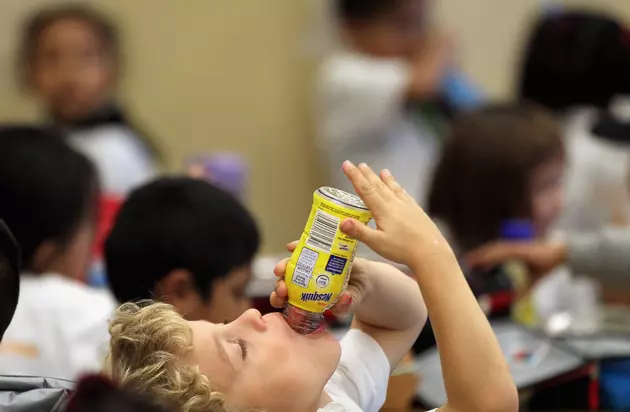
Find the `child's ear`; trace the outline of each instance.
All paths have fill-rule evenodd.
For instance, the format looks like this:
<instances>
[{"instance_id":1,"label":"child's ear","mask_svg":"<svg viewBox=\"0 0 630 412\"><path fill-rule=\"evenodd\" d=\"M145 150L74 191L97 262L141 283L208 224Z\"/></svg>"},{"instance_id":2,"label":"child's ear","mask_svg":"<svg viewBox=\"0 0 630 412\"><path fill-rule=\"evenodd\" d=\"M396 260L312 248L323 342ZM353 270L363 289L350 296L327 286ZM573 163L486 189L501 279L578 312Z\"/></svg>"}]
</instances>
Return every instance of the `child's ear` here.
<instances>
[{"instance_id":1,"label":"child's ear","mask_svg":"<svg viewBox=\"0 0 630 412\"><path fill-rule=\"evenodd\" d=\"M176 305L176 301L186 300L191 297L191 294L196 293L192 272L184 269L177 269L172 271L160 281L159 281L154 290L155 298Z\"/></svg>"}]
</instances>

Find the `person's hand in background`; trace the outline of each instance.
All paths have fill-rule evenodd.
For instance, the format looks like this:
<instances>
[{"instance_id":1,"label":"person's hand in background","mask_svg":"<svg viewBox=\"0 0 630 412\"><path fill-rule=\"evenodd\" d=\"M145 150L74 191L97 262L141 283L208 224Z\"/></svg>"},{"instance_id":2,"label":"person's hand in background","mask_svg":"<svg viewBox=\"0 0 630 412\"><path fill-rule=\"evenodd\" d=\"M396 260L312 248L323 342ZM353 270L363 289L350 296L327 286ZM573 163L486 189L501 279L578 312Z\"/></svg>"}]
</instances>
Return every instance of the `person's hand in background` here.
<instances>
[{"instance_id":1,"label":"person's hand in background","mask_svg":"<svg viewBox=\"0 0 630 412\"><path fill-rule=\"evenodd\" d=\"M485 245L473 251L466 256L466 262L470 267L477 268L490 268L507 261L516 260L522 262L529 267L532 282L545 275L560 265L566 262L568 257L566 245L561 244L538 242L496 242Z\"/></svg>"}]
</instances>

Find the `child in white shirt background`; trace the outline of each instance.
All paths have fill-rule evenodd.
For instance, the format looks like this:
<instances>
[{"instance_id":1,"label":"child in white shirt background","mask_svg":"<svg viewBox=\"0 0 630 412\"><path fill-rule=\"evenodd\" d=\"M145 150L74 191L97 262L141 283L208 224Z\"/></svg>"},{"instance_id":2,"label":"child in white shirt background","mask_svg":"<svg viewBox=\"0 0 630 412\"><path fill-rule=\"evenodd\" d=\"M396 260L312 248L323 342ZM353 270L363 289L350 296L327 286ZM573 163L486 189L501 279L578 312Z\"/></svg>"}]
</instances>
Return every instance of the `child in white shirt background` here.
<instances>
[{"instance_id":1,"label":"child in white shirt background","mask_svg":"<svg viewBox=\"0 0 630 412\"><path fill-rule=\"evenodd\" d=\"M452 70L452 45L449 38L427 26L427 2L422 0L334 0L339 48L325 58L319 71L317 97L319 147L329 167L331 185L347 190L351 190L337 166L346 159L369 162L378 170L385 168L391 169L414 198L423 205L435 162L440 150L444 119L444 110L448 112L452 103L467 106L478 98ZM447 102L446 107L440 106L444 85L456 95L457 102Z\"/></svg>"},{"instance_id":2,"label":"child in white shirt background","mask_svg":"<svg viewBox=\"0 0 630 412\"><path fill-rule=\"evenodd\" d=\"M126 113L116 102L115 94L121 74L121 55L119 34L115 25L102 13L91 7L80 5L57 5L37 12L25 22L22 34L20 60L24 85L40 101L49 120L68 137L70 144L90 158L96 165L105 195L122 197L133 188L155 176L160 155L154 142L141 132L129 121Z\"/></svg>"},{"instance_id":3,"label":"child in white shirt background","mask_svg":"<svg viewBox=\"0 0 630 412\"><path fill-rule=\"evenodd\" d=\"M98 187L96 171L87 158L70 148L60 136L45 130L27 127L13 127L0 132L0 217L11 230L20 246L22 258L19 298L16 311L0 345L0 374L75 379L86 371L97 371L101 367L108 339L107 324L116 305L111 296L103 291L91 289L80 281L91 260L92 242L94 237Z\"/></svg>"}]
</instances>

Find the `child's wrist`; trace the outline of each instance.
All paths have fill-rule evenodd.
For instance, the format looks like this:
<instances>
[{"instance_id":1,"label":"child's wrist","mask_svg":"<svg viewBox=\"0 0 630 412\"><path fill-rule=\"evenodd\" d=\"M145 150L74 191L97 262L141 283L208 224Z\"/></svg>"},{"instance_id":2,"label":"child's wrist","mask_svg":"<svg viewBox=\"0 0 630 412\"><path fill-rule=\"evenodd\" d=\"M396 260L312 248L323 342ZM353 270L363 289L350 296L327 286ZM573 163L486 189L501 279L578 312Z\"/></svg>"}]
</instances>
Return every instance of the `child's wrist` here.
<instances>
[{"instance_id":1,"label":"child's wrist","mask_svg":"<svg viewBox=\"0 0 630 412\"><path fill-rule=\"evenodd\" d=\"M434 273L443 271L444 269L455 268L459 271L461 269L453 251L449 248L441 248L433 250L429 253L417 253L409 258L407 265L416 277L425 276L432 276Z\"/></svg>"}]
</instances>

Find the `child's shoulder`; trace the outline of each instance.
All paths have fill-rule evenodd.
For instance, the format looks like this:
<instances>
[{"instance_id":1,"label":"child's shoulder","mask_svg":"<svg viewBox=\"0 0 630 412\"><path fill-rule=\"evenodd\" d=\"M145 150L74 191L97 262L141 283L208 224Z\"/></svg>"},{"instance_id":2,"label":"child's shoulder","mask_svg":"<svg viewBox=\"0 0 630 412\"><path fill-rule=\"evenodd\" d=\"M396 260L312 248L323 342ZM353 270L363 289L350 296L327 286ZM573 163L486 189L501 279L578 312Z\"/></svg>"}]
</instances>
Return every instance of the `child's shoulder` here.
<instances>
[{"instance_id":1,"label":"child's shoulder","mask_svg":"<svg viewBox=\"0 0 630 412\"><path fill-rule=\"evenodd\" d=\"M138 141L138 137L135 132L126 126L116 125L103 125L87 130L74 133L70 135L70 139L71 143L80 146L84 149L91 148L100 153L119 152L125 152L131 150L137 149L141 147Z\"/></svg>"},{"instance_id":2,"label":"child's shoulder","mask_svg":"<svg viewBox=\"0 0 630 412\"><path fill-rule=\"evenodd\" d=\"M106 291L93 289L77 281L55 274L45 274L38 276L28 276L22 278L23 290L21 294L22 304L42 310L38 312L48 314L51 318L58 317L62 319L94 317L109 317L115 309L116 303L112 296Z\"/></svg>"},{"instance_id":3,"label":"child's shoulder","mask_svg":"<svg viewBox=\"0 0 630 412\"><path fill-rule=\"evenodd\" d=\"M398 59L387 59L374 57L369 55L356 52L346 51L338 51L325 58L320 67L319 76L320 85L332 87L351 87L354 85L361 85L361 87L367 87L375 82L379 83L380 80L406 78L409 73L408 65L405 61Z\"/></svg>"}]
</instances>

